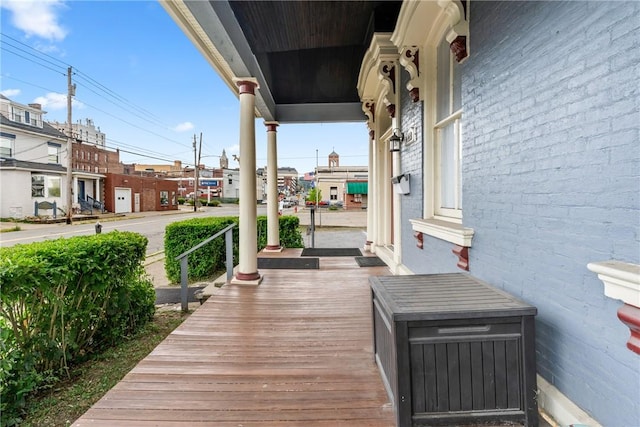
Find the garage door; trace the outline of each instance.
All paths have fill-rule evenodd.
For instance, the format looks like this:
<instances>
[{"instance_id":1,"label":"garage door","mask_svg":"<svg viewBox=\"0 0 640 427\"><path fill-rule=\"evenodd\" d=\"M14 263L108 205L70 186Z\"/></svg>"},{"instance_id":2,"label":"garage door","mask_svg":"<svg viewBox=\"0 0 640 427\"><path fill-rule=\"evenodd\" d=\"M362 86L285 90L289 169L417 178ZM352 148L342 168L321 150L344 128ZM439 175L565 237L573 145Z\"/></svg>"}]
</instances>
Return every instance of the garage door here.
<instances>
[{"instance_id":1,"label":"garage door","mask_svg":"<svg viewBox=\"0 0 640 427\"><path fill-rule=\"evenodd\" d=\"M130 213L132 204L131 192L131 188L115 188L115 213Z\"/></svg>"}]
</instances>

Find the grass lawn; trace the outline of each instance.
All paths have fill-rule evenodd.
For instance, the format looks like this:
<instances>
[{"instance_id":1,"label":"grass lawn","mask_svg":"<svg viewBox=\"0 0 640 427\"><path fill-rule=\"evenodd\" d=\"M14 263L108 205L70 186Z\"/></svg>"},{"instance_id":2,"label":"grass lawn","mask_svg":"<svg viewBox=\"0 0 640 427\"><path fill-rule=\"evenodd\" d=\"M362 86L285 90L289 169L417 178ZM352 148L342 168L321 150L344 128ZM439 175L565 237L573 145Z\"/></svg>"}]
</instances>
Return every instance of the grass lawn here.
<instances>
[{"instance_id":1,"label":"grass lawn","mask_svg":"<svg viewBox=\"0 0 640 427\"><path fill-rule=\"evenodd\" d=\"M21 426L25 427L62 426L68 426L85 412L119 381L142 359L148 354L172 331L189 315L183 315L181 311L163 311L156 313L153 321L148 324L138 333L118 346L114 347L75 367L70 370L70 378L54 385L51 389L44 391L29 399L28 412Z\"/></svg>"}]
</instances>

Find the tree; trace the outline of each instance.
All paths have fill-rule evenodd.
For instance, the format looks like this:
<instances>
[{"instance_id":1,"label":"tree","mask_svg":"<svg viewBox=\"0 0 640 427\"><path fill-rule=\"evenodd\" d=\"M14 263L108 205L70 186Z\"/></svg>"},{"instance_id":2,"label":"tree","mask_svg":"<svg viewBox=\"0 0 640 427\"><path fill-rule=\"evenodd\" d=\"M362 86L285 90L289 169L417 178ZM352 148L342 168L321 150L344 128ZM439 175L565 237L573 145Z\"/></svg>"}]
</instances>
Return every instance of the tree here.
<instances>
[{"instance_id":1,"label":"tree","mask_svg":"<svg viewBox=\"0 0 640 427\"><path fill-rule=\"evenodd\" d=\"M309 192L306 199L307 202L311 202L315 204L317 202L315 201L319 202L322 200L322 196L321 191L320 189L313 187Z\"/></svg>"}]
</instances>

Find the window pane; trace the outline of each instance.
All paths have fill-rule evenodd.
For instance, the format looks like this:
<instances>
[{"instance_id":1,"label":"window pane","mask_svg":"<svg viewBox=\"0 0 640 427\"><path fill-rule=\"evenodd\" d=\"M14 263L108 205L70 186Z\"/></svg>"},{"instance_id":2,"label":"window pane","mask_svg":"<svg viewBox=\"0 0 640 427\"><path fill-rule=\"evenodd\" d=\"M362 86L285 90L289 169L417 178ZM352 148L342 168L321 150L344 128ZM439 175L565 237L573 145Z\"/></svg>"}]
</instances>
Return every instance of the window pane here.
<instances>
[{"instance_id":1,"label":"window pane","mask_svg":"<svg viewBox=\"0 0 640 427\"><path fill-rule=\"evenodd\" d=\"M440 130L440 163L441 167L440 174L440 179L441 207L454 209L457 208L455 201L456 170L457 154L454 129L455 123L451 123Z\"/></svg>"},{"instance_id":2,"label":"window pane","mask_svg":"<svg viewBox=\"0 0 640 427\"><path fill-rule=\"evenodd\" d=\"M453 107L452 112L455 112L462 108L461 91L461 73L460 66L456 61L452 59L453 77Z\"/></svg>"},{"instance_id":3,"label":"window pane","mask_svg":"<svg viewBox=\"0 0 640 427\"><path fill-rule=\"evenodd\" d=\"M330 200L337 200L338 191L337 187L330 187Z\"/></svg>"},{"instance_id":4,"label":"window pane","mask_svg":"<svg viewBox=\"0 0 640 427\"><path fill-rule=\"evenodd\" d=\"M44 197L44 176L40 175L33 175L32 178L32 197Z\"/></svg>"},{"instance_id":5,"label":"window pane","mask_svg":"<svg viewBox=\"0 0 640 427\"><path fill-rule=\"evenodd\" d=\"M49 197L60 197L60 178L58 177L48 177L48 187L47 191Z\"/></svg>"},{"instance_id":6,"label":"window pane","mask_svg":"<svg viewBox=\"0 0 640 427\"><path fill-rule=\"evenodd\" d=\"M59 147L58 147L54 145L49 145L48 148L48 162L51 163L59 163Z\"/></svg>"},{"instance_id":7,"label":"window pane","mask_svg":"<svg viewBox=\"0 0 640 427\"><path fill-rule=\"evenodd\" d=\"M451 57L449 45L444 38L438 49L437 54L437 111L436 117L438 122L450 115L450 65Z\"/></svg>"},{"instance_id":8,"label":"window pane","mask_svg":"<svg viewBox=\"0 0 640 427\"><path fill-rule=\"evenodd\" d=\"M0 141L0 156L9 158L12 157L12 140L7 138L1 138Z\"/></svg>"}]
</instances>

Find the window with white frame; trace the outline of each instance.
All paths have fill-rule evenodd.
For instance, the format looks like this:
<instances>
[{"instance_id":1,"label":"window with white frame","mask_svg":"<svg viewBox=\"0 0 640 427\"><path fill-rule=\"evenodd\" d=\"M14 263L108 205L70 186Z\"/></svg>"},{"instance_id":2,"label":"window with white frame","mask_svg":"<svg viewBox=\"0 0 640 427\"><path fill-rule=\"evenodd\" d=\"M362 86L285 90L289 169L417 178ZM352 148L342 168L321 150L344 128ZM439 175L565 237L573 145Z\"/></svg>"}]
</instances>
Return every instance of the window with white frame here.
<instances>
[{"instance_id":1,"label":"window with white frame","mask_svg":"<svg viewBox=\"0 0 640 427\"><path fill-rule=\"evenodd\" d=\"M15 136L3 133L0 137L0 156L7 158L12 158L14 154Z\"/></svg>"},{"instance_id":2,"label":"window with white frame","mask_svg":"<svg viewBox=\"0 0 640 427\"><path fill-rule=\"evenodd\" d=\"M460 76L457 63L447 40L443 37L442 41L438 47L437 54L436 122L434 128L435 142L434 149L434 167L436 182L434 190L434 215L446 219L460 220L462 216L461 204L462 200L461 181L461 122L462 118Z\"/></svg>"},{"instance_id":3,"label":"window with white frame","mask_svg":"<svg viewBox=\"0 0 640 427\"><path fill-rule=\"evenodd\" d=\"M336 187L330 187L330 200L337 200L338 198L338 188Z\"/></svg>"},{"instance_id":4,"label":"window with white frame","mask_svg":"<svg viewBox=\"0 0 640 427\"><path fill-rule=\"evenodd\" d=\"M60 144L50 143L52 142L48 143L48 163L51 163L60 164L60 152L61 146Z\"/></svg>"},{"instance_id":5,"label":"window with white frame","mask_svg":"<svg viewBox=\"0 0 640 427\"><path fill-rule=\"evenodd\" d=\"M61 178L57 176L37 175L32 175L32 179L31 192L32 197L60 197L61 193Z\"/></svg>"},{"instance_id":6,"label":"window with white frame","mask_svg":"<svg viewBox=\"0 0 640 427\"><path fill-rule=\"evenodd\" d=\"M48 176L47 179L47 191L48 197L60 197L61 191L61 181L60 177L54 177Z\"/></svg>"}]
</instances>

